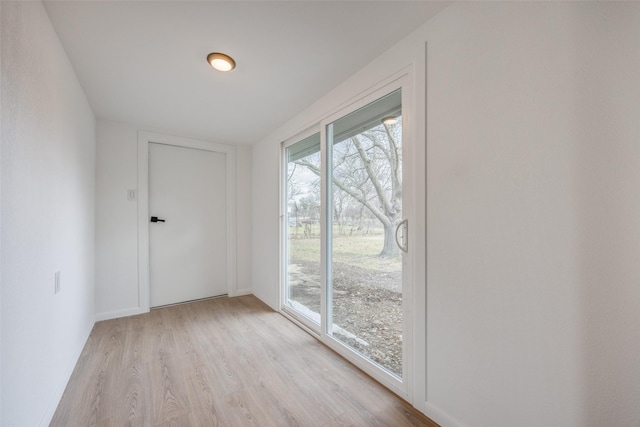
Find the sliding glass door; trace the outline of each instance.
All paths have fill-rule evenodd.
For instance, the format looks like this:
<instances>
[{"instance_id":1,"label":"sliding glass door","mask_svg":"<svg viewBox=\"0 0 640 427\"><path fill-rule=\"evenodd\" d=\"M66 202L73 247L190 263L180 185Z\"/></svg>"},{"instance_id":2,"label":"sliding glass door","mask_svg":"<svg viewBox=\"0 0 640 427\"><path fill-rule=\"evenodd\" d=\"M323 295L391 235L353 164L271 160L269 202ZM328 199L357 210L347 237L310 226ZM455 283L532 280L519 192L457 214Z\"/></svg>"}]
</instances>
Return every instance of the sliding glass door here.
<instances>
[{"instance_id":1,"label":"sliding glass door","mask_svg":"<svg viewBox=\"0 0 640 427\"><path fill-rule=\"evenodd\" d=\"M403 217L403 147L402 90L397 87L393 90L378 92L348 111L327 118L318 129L286 143L283 150L283 259L283 310L318 334L321 340L376 378L402 394L407 374L407 331L404 296L407 283L403 259L408 251L407 224Z\"/></svg>"},{"instance_id":2,"label":"sliding glass door","mask_svg":"<svg viewBox=\"0 0 640 427\"><path fill-rule=\"evenodd\" d=\"M317 329L321 321L321 234L320 221L321 217L320 178L320 133L318 132L299 141L285 149L285 223L283 227L286 239L285 264L286 277L284 306L301 316L305 322L310 322L313 329Z\"/></svg>"},{"instance_id":3,"label":"sliding glass door","mask_svg":"<svg viewBox=\"0 0 640 427\"><path fill-rule=\"evenodd\" d=\"M397 91L327 125L327 164L328 196L326 201L328 209L327 222L327 254L330 260L327 288L328 296L328 326L327 333L351 349L398 377L402 377L403 358L402 267L401 250L396 241L396 231L402 219L402 135L401 92Z\"/></svg>"}]
</instances>

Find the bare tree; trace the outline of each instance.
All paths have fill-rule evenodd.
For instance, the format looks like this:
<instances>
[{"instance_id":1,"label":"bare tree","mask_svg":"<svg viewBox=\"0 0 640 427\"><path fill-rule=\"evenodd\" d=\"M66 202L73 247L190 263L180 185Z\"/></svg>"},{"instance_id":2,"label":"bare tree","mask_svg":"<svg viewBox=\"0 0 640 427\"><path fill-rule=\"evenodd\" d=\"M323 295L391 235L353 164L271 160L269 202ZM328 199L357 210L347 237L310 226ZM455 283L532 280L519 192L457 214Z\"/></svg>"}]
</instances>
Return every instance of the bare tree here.
<instances>
[{"instance_id":1,"label":"bare tree","mask_svg":"<svg viewBox=\"0 0 640 427\"><path fill-rule=\"evenodd\" d=\"M332 180L334 193L343 192L372 213L382 224L384 231L384 244L379 256L384 257L394 257L398 255L398 249L395 243L395 229L401 218L402 193L401 176L401 122L399 119L396 125L382 124L333 145L333 159ZM302 158L297 163L306 167L320 177L320 165Z\"/></svg>"}]
</instances>

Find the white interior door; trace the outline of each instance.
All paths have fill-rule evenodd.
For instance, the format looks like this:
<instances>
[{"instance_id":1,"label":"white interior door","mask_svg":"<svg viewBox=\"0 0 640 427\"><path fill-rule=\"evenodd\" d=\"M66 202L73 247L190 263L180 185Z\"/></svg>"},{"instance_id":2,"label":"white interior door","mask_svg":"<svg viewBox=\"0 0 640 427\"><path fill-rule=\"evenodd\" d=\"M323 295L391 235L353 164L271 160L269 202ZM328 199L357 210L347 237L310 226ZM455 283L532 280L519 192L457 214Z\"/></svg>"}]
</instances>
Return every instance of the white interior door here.
<instances>
[{"instance_id":1,"label":"white interior door","mask_svg":"<svg viewBox=\"0 0 640 427\"><path fill-rule=\"evenodd\" d=\"M226 154L222 153L155 143L149 143L149 211L150 217L149 230L150 306L154 307L226 294L227 287ZM159 219L155 223L153 217Z\"/></svg>"}]
</instances>

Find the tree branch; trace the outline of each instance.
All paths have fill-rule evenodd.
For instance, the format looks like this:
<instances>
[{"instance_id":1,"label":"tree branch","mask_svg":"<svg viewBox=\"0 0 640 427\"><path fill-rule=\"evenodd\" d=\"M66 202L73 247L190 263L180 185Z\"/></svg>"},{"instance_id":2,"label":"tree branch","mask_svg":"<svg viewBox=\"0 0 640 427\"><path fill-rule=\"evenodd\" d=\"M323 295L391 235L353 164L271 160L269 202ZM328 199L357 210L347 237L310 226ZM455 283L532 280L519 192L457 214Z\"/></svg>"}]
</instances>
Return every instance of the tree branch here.
<instances>
[{"instance_id":1,"label":"tree branch","mask_svg":"<svg viewBox=\"0 0 640 427\"><path fill-rule=\"evenodd\" d=\"M363 149L361 144L357 136L354 136L350 139L352 140L362 159L367 173L374 187L379 199L380 203L383 207L386 214L390 215L394 212L393 207L389 201L376 175L371 166L371 161L366 153Z\"/></svg>"},{"instance_id":2,"label":"tree branch","mask_svg":"<svg viewBox=\"0 0 640 427\"><path fill-rule=\"evenodd\" d=\"M368 209L379 220L384 224L390 224L391 222L382 210L375 206L365 197L366 191L361 195L354 190L348 187L334 177L332 179L333 184L352 197ZM320 177L321 173L320 169L315 165L304 160L301 160L296 163L308 167L310 171Z\"/></svg>"}]
</instances>

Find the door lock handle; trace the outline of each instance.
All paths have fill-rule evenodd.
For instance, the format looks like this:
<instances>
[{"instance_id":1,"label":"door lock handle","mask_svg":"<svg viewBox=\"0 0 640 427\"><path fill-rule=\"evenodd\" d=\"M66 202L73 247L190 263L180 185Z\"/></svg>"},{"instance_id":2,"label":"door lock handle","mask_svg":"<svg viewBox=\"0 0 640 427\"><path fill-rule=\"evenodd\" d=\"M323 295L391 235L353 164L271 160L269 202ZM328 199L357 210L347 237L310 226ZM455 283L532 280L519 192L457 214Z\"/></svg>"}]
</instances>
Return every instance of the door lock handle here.
<instances>
[{"instance_id":1,"label":"door lock handle","mask_svg":"<svg viewBox=\"0 0 640 427\"><path fill-rule=\"evenodd\" d=\"M405 219L398 224L396 228L395 235L396 244L403 252L408 253L408 219ZM398 234L402 229L401 242L398 238Z\"/></svg>"},{"instance_id":2,"label":"door lock handle","mask_svg":"<svg viewBox=\"0 0 640 427\"><path fill-rule=\"evenodd\" d=\"M150 220L150 222L165 222L165 220L163 219L159 219L158 217L154 216L152 216Z\"/></svg>"}]
</instances>

